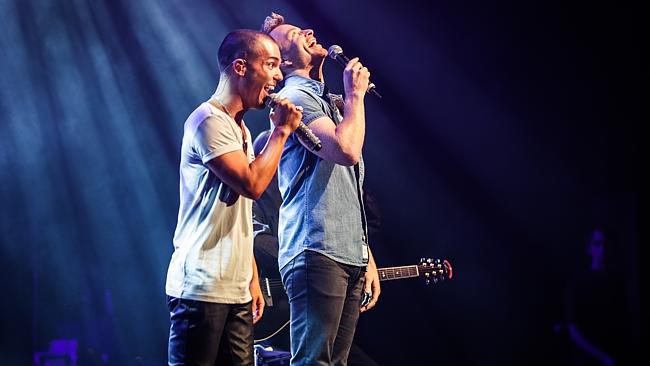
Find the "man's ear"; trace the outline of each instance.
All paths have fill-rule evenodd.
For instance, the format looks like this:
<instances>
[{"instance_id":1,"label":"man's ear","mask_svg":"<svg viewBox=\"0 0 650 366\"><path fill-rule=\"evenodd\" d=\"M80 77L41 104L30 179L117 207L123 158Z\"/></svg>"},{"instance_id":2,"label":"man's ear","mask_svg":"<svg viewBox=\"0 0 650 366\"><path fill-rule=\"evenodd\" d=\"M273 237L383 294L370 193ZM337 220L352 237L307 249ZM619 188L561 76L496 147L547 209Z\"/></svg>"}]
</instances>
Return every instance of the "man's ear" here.
<instances>
[{"instance_id":1,"label":"man's ear","mask_svg":"<svg viewBox=\"0 0 650 366\"><path fill-rule=\"evenodd\" d=\"M239 58L234 60L232 64L233 72L238 75L240 76L244 76L246 72L246 60Z\"/></svg>"}]
</instances>

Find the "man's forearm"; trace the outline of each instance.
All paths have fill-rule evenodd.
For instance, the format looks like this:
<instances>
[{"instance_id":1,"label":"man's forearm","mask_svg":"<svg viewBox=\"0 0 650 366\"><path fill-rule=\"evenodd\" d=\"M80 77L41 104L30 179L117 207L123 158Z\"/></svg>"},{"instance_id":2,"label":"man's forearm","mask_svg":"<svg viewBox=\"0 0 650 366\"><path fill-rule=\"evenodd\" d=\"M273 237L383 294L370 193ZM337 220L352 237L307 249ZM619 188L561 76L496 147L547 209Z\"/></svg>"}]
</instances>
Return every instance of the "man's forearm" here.
<instances>
[{"instance_id":1,"label":"man's forearm","mask_svg":"<svg viewBox=\"0 0 650 366\"><path fill-rule=\"evenodd\" d=\"M358 161L360 157L365 137L365 110L363 97L349 96L346 100L344 111L344 117L340 124L336 126L336 137L341 147L345 150L347 154L354 157Z\"/></svg>"},{"instance_id":2,"label":"man's forearm","mask_svg":"<svg viewBox=\"0 0 650 366\"><path fill-rule=\"evenodd\" d=\"M253 254L252 262L253 276L251 282L259 282L259 276L255 257Z\"/></svg>"},{"instance_id":3,"label":"man's forearm","mask_svg":"<svg viewBox=\"0 0 650 366\"><path fill-rule=\"evenodd\" d=\"M250 164L251 176L251 192L256 200L266 190L277 170L280 158L286 141L290 133L283 129L276 127L272 131L267 144L260 155Z\"/></svg>"},{"instance_id":4,"label":"man's forearm","mask_svg":"<svg viewBox=\"0 0 650 366\"><path fill-rule=\"evenodd\" d=\"M368 247L368 253L369 257L368 266L371 268L377 268L376 263L372 254L370 247Z\"/></svg>"}]
</instances>

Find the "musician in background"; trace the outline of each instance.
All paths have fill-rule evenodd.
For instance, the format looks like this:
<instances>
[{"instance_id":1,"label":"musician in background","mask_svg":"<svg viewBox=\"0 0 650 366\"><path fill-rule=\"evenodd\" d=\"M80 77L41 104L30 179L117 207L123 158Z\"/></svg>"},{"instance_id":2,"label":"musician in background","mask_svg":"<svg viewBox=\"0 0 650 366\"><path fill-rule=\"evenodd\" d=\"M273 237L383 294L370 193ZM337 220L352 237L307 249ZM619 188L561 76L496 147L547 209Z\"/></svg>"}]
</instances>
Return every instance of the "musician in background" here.
<instances>
[{"instance_id":1,"label":"musician in background","mask_svg":"<svg viewBox=\"0 0 650 366\"><path fill-rule=\"evenodd\" d=\"M608 366L628 364L630 335L630 318L626 303L625 284L621 275L617 273L612 254L615 246L610 238L602 228L596 228L590 232L585 249L590 258L588 267L575 275L568 284L565 299L568 336L573 346L572 364L577 366L594 365L604 365Z\"/></svg>"}]
</instances>

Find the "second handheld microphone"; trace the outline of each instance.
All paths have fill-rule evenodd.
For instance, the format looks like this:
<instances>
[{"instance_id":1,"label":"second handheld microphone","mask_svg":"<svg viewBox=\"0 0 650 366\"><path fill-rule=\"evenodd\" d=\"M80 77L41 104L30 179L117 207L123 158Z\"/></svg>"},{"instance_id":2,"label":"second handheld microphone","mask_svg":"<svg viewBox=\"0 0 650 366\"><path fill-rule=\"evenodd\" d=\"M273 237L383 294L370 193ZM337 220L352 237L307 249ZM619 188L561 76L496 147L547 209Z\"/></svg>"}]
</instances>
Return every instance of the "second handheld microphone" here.
<instances>
[{"instance_id":1,"label":"second handheld microphone","mask_svg":"<svg viewBox=\"0 0 650 366\"><path fill-rule=\"evenodd\" d=\"M347 64L350 60L343 52L342 48L338 45L333 45L329 47L328 52L329 57L337 61L341 65L345 68ZM383 97L377 92L375 84L369 81L367 92L371 93L380 98Z\"/></svg>"},{"instance_id":2,"label":"second handheld microphone","mask_svg":"<svg viewBox=\"0 0 650 366\"><path fill-rule=\"evenodd\" d=\"M318 151L322 148L322 144L319 138L315 135L311 129L302 122L300 122L299 126L294 132L297 136L306 146L310 150L314 151ZM274 93L266 97L264 103L270 108L275 108L281 97ZM302 106L296 106L296 107L302 111Z\"/></svg>"}]
</instances>

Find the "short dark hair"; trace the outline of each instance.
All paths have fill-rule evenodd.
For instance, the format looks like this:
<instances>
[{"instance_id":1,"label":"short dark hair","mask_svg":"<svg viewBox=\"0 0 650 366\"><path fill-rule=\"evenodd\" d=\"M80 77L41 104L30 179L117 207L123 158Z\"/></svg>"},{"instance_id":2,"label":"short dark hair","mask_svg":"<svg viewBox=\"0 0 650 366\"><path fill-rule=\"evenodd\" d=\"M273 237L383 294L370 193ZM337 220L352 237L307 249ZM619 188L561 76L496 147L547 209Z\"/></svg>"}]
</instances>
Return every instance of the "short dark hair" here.
<instances>
[{"instance_id":1,"label":"short dark hair","mask_svg":"<svg viewBox=\"0 0 650 366\"><path fill-rule=\"evenodd\" d=\"M260 38L267 38L274 42L274 40L268 35L257 31L246 29L238 29L227 34L220 46L217 54L219 69L223 71L235 60L239 58L247 60L251 57L257 56L260 52L258 43Z\"/></svg>"}]
</instances>

